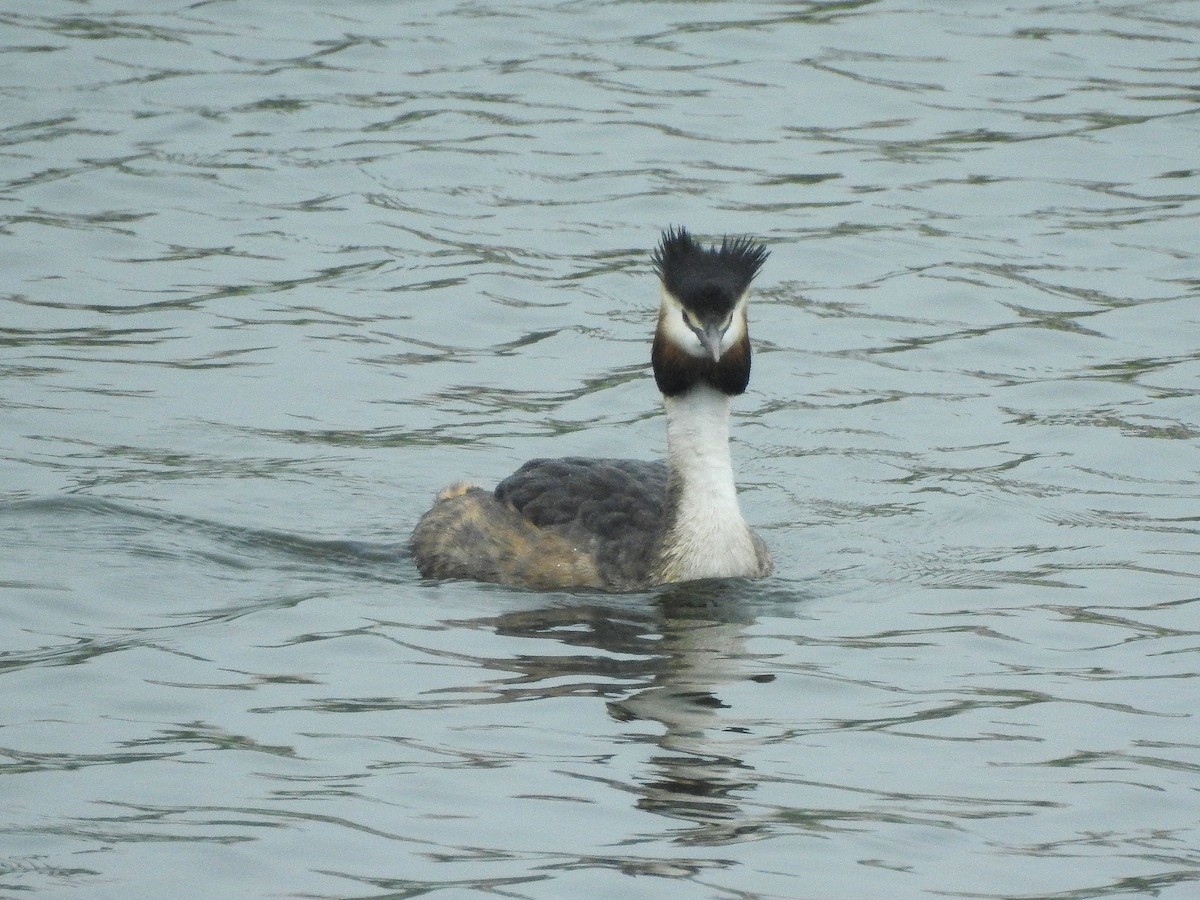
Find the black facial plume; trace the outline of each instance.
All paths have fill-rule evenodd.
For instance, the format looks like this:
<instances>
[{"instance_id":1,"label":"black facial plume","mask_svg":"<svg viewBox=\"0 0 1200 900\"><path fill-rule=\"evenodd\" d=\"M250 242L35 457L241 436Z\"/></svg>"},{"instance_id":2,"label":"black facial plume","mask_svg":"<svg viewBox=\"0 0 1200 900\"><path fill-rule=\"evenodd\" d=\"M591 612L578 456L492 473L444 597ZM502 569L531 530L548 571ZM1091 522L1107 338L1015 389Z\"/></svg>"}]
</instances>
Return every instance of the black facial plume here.
<instances>
[{"instance_id":1,"label":"black facial plume","mask_svg":"<svg viewBox=\"0 0 1200 900\"><path fill-rule=\"evenodd\" d=\"M696 319L705 324L716 323L723 328L728 326L730 315L769 255L766 247L748 238L724 238L719 246L702 246L682 227L673 227L664 232L653 257L655 267L665 289ZM751 365L751 349L747 334L715 360L708 356L693 356L671 342L660 327L656 334L652 354L652 365L658 387L665 396L678 396L701 384L706 384L730 396L741 394L748 384Z\"/></svg>"},{"instance_id":2,"label":"black facial plume","mask_svg":"<svg viewBox=\"0 0 1200 900\"><path fill-rule=\"evenodd\" d=\"M656 271L666 289L691 311L703 318L727 315L758 273L770 253L765 247L749 238L724 238L719 246L704 247L696 242L684 227L672 227L663 233L660 244L653 256Z\"/></svg>"}]
</instances>

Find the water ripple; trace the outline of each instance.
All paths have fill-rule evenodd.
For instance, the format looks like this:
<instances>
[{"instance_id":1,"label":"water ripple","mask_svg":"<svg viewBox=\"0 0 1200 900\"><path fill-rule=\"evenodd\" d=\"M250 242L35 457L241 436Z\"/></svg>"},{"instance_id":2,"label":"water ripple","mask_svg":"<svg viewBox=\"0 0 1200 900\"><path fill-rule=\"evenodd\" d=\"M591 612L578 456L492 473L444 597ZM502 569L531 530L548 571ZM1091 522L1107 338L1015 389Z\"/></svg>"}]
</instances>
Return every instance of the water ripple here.
<instances>
[{"instance_id":1,"label":"water ripple","mask_svg":"<svg viewBox=\"0 0 1200 900\"><path fill-rule=\"evenodd\" d=\"M896 5L867 0L762 5L581 2L531 5L342 3L336 9L219 4L30 9L4 1L0 319L0 672L5 680L1 893L188 895L199 872L209 894L239 896L454 893L571 895L1016 897L1191 896L1197 873L1195 685L1198 650L1196 252L1197 183L1194 2ZM535 455L661 455L664 435L646 349L658 298L647 250L669 224L764 239L772 251L751 308L756 370L732 425L745 509L777 555L775 577L614 598L421 581L406 558L405 535L436 489L463 476L489 485Z\"/></svg>"}]
</instances>

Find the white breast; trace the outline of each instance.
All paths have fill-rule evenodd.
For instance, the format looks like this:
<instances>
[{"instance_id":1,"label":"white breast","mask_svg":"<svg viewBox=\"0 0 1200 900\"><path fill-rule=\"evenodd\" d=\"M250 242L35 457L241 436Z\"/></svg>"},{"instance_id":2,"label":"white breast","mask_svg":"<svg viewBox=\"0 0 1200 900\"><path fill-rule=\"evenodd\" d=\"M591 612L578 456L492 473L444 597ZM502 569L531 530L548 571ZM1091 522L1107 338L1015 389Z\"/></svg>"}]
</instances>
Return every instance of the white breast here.
<instances>
[{"instance_id":1,"label":"white breast","mask_svg":"<svg viewBox=\"0 0 1200 900\"><path fill-rule=\"evenodd\" d=\"M763 574L754 541L741 513L733 474L728 435L730 398L712 388L700 386L681 396L665 399L668 425L668 462L679 485L674 523L663 544L663 572L665 580L680 581L714 577L754 576Z\"/></svg>"}]
</instances>

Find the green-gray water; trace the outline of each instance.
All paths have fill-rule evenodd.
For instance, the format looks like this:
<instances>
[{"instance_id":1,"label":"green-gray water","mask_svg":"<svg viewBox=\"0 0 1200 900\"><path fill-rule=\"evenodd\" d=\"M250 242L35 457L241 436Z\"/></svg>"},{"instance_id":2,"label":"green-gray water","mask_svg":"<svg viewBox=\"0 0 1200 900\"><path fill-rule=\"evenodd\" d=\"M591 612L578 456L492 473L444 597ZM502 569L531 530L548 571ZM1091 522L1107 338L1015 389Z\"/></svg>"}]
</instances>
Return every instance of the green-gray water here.
<instances>
[{"instance_id":1,"label":"green-gray water","mask_svg":"<svg viewBox=\"0 0 1200 900\"><path fill-rule=\"evenodd\" d=\"M398 898L993 898L1194 897L1200 877L1200 220L1200 9L1195 2L568 2L0 2L0 897ZM706 236L753 234L772 248L751 310L756 368L733 427L745 513L774 549L778 572L768 580L613 597L421 582L402 549L407 532L441 486L464 477L491 484L534 455L660 455L664 431L647 359L658 295L648 251L672 223Z\"/></svg>"}]
</instances>

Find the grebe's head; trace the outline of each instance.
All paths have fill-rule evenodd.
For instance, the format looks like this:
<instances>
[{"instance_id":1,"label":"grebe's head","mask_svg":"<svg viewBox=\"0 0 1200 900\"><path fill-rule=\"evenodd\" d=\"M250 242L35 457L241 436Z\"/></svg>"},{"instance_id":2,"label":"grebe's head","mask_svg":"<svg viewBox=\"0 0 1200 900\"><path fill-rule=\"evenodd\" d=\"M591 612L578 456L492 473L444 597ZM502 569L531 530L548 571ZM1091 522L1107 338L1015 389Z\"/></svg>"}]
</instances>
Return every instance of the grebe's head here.
<instances>
[{"instance_id":1,"label":"grebe's head","mask_svg":"<svg viewBox=\"0 0 1200 900\"><path fill-rule=\"evenodd\" d=\"M665 396L678 395L703 382L729 395L741 394L748 384L751 357L746 312L750 284L769 255L765 247L747 238L724 238L719 246L699 245L684 228L672 228L665 231L653 257L662 287L662 298L652 357L656 382Z\"/></svg>"}]
</instances>

